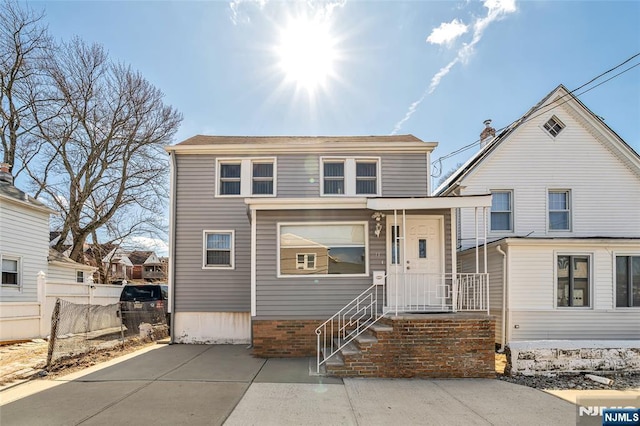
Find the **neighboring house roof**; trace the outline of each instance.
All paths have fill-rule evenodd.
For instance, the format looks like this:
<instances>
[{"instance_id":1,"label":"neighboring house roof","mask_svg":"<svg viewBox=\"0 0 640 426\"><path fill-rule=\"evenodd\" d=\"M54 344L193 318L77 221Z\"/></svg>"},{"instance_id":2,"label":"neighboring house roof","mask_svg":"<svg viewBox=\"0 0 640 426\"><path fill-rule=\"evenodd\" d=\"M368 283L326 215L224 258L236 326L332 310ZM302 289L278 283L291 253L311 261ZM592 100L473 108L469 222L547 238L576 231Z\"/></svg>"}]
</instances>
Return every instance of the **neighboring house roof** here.
<instances>
[{"instance_id":1,"label":"neighboring house roof","mask_svg":"<svg viewBox=\"0 0 640 426\"><path fill-rule=\"evenodd\" d=\"M108 264L114 263L118 263L122 264L126 266L133 266L133 264L126 253L119 247L114 247L101 261Z\"/></svg>"},{"instance_id":2,"label":"neighboring house roof","mask_svg":"<svg viewBox=\"0 0 640 426\"><path fill-rule=\"evenodd\" d=\"M77 270L79 269L93 272L97 269L94 267L76 262L68 257L59 252L55 250L50 248L47 260L51 264L65 268Z\"/></svg>"},{"instance_id":3,"label":"neighboring house roof","mask_svg":"<svg viewBox=\"0 0 640 426\"><path fill-rule=\"evenodd\" d=\"M309 248L313 247L320 248L329 248L322 244L305 238L292 233L286 233L281 235L280 239L282 248Z\"/></svg>"},{"instance_id":4,"label":"neighboring house roof","mask_svg":"<svg viewBox=\"0 0 640 426\"><path fill-rule=\"evenodd\" d=\"M153 251L132 251L127 255L133 265L154 264L158 264L160 263Z\"/></svg>"},{"instance_id":5,"label":"neighboring house roof","mask_svg":"<svg viewBox=\"0 0 640 426\"><path fill-rule=\"evenodd\" d=\"M412 135L374 136L218 136L196 135L178 144L166 147L166 151L178 151L182 152L215 150L222 151L229 149L231 153L238 153L239 144L245 150L257 151L268 150L272 153L276 150L292 152L307 150L328 150L335 151L341 148L360 148L370 150L373 154L381 149L401 149L405 151L411 148L424 151L432 151L438 144L434 142L425 142Z\"/></svg>"},{"instance_id":6,"label":"neighboring house roof","mask_svg":"<svg viewBox=\"0 0 640 426\"><path fill-rule=\"evenodd\" d=\"M0 181L0 200L6 201L21 205L21 206L32 209L51 214L56 214L56 212L48 207L44 204L11 184L7 182Z\"/></svg>"},{"instance_id":7,"label":"neighboring house roof","mask_svg":"<svg viewBox=\"0 0 640 426\"><path fill-rule=\"evenodd\" d=\"M561 84L552 91L521 117L503 129L494 139L489 142L470 158L436 189L433 194L435 196L450 195L460 183L464 177L472 171L489 156L524 123L535 117L537 113L546 113L560 105L569 104L585 113L585 118L600 136L599 140L640 177L640 155L629 145L599 117L590 110L575 96ZM559 105L554 105L557 101L561 101Z\"/></svg>"}]
</instances>

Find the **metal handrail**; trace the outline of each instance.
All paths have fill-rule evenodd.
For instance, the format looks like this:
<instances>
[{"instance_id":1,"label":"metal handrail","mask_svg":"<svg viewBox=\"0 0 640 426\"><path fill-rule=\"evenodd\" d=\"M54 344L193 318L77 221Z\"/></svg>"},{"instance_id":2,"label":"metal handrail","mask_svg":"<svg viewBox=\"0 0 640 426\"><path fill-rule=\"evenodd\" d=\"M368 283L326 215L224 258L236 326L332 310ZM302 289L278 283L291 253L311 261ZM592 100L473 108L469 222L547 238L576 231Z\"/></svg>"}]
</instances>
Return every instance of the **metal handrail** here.
<instances>
[{"instance_id":1,"label":"metal handrail","mask_svg":"<svg viewBox=\"0 0 640 426\"><path fill-rule=\"evenodd\" d=\"M319 374L321 365L325 364L329 359L357 337L378 321L382 316L382 312L378 305L378 298L379 286L384 294L384 285L380 284L373 284L318 327L315 330L317 337L317 373Z\"/></svg>"}]
</instances>

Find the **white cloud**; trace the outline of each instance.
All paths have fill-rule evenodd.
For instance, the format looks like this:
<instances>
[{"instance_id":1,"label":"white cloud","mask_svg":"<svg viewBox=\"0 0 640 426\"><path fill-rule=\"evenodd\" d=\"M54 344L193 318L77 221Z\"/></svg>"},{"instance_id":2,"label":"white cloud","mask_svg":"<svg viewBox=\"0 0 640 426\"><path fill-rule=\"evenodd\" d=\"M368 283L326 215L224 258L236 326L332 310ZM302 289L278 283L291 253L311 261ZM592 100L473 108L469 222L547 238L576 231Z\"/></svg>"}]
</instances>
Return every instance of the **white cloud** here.
<instances>
[{"instance_id":1,"label":"white cloud","mask_svg":"<svg viewBox=\"0 0 640 426\"><path fill-rule=\"evenodd\" d=\"M236 25L240 23L249 24L251 21L248 10L257 6L260 11L263 11L270 0L231 0L229 3L229 7L231 15L230 17L232 22ZM331 1L317 0L307 0L305 3L309 8L315 12L315 16L322 18L329 18L336 8L341 8L345 5L347 0L335 0Z\"/></svg>"},{"instance_id":2,"label":"white cloud","mask_svg":"<svg viewBox=\"0 0 640 426\"><path fill-rule=\"evenodd\" d=\"M468 31L468 26L458 19L455 19L449 23L443 23L438 27L434 29L426 40L429 43L441 45L445 44L450 46L453 42L453 41Z\"/></svg>"},{"instance_id":3,"label":"white cloud","mask_svg":"<svg viewBox=\"0 0 640 426\"><path fill-rule=\"evenodd\" d=\"M231 18L232 22L236 25L239 23L250 23L250 18L247 14L243 12L244 6L242 5L247 4L255 6L256 4L261 11L265 6L267 4L267 0L233 0L229 2L229 6L231 13Z\"/></svg>"},{"instance_id":4,"label":"white cloud","mask_svg":"<svg viewBox=\"0 0 640 426\"><path fill-rule=\"evenodd\" d=\"M155 238L140 236L134 236L129 239L129 243L126 245L131 245L137 249L150 251L154 251L158 256L167 256L169 247L168 248L168 243L159 238Z\"/></svg>"},{"instance_id":5,"label":"white cloud","mask_svg":"<svg viewBox=\"0 0 640 426\"><path fill-rule=\"evenodd\" d=\"M482 38L485 30L494 22L501 19L507 15L517 11L515 0L487 0L482 4L487 10L487 15L476 19L473 24L473 36L471 42L465 44L459 49L455 58L445 66L440 69L432 78L428 88L417 101L412 103L404 117L395 125L391 134L397 134L400 130L402 126L416 111L419 105L423 102L427 95L433 93L443 79L458 62L466 63L475 51L475 47Z\"/></svg>"}]
</instances>

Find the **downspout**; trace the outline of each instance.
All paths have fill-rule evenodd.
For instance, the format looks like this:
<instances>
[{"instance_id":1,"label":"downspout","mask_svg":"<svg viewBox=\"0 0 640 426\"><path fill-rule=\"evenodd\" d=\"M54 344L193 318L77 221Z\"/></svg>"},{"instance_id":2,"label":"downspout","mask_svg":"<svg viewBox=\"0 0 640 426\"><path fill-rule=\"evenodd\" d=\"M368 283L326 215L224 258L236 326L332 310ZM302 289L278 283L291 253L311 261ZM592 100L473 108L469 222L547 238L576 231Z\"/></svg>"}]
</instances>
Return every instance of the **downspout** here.
<instances>
[{"instance_id":1,"label":"downspout","mask_svg":"<svg viewBox=\"0 0 640 426\"><path fill-rule=\"evenodd\" d=\"M502 305L502 319L501 326L502 330L501 339L501 347L499 351L500 353L504 352L505 347L506 343L506 309L507 301L506 303L507 295L507 254L502 250L500 244L496 248L499 253L503 256L503 282Z\"/></svg>"},{"instance_id":2,"label":"downspout","mask_svg":"<svg viewBox=\"0 0 640 426\"><path fill-rule=\"evenodd\" d=\"M171 160L170 167L170 197L169 238L169 265L168 282L170 291L169 306L171 310L170 315L170 344L175 343L175 236L176 204L176 178L177 168L175 156L175 153L168 152Z\"/></svg>"}]
</instances>

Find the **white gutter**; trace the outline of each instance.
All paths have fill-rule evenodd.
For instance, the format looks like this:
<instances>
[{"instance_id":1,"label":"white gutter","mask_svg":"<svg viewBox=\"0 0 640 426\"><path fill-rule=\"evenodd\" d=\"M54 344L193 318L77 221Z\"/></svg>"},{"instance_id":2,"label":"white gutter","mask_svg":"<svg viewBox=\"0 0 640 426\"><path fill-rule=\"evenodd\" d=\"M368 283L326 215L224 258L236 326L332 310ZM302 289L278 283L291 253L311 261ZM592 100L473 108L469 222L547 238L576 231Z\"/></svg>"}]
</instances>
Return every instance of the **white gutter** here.
<instances>
[{"instance_id":1,"label":"white gutter","mask_svg":"<svg viewBox=\"0 0 640 426\"><path fill-rule=\"evenodd\" d=\"M257 240L257 211L252 208L250 209L251 215L251 250L250 257L251 261L250 270L251 312L251 316L255 317L257 313L257 303L256 299L257 295L257 267L256 263L257 259L257 246L256 248Z\"/></svg>"},{"instance_id":2,"label":"white gutter","mask_svg":"<svg viewBox=\"0 0 640 426\"><path fill-rule=\"evenodd\" d=\"M169 266L168 277L169 297L170 323L170 343L174 344L175 328L175 270L175 233L176 203L176 178L177 170L175 155L174 153L169 152L170 162L170 195L169 228Z\"/></svg>"},{"instance_id":3,"label":"white gutter","mask_svg":"<svg viewBox=\"0 0 640 426\"><path fill-rule=\"evenodd\" d=\"M499 253L503 256L503 283L502 306L502 321L501 326L502 330L501 339L501 347L499 352L504 352L506 343L506 308L507 304L506 300L507 294L506 295L507 289L507 254L502 250L500 244L496 248Z\"/></svg>"}]
</instances>

